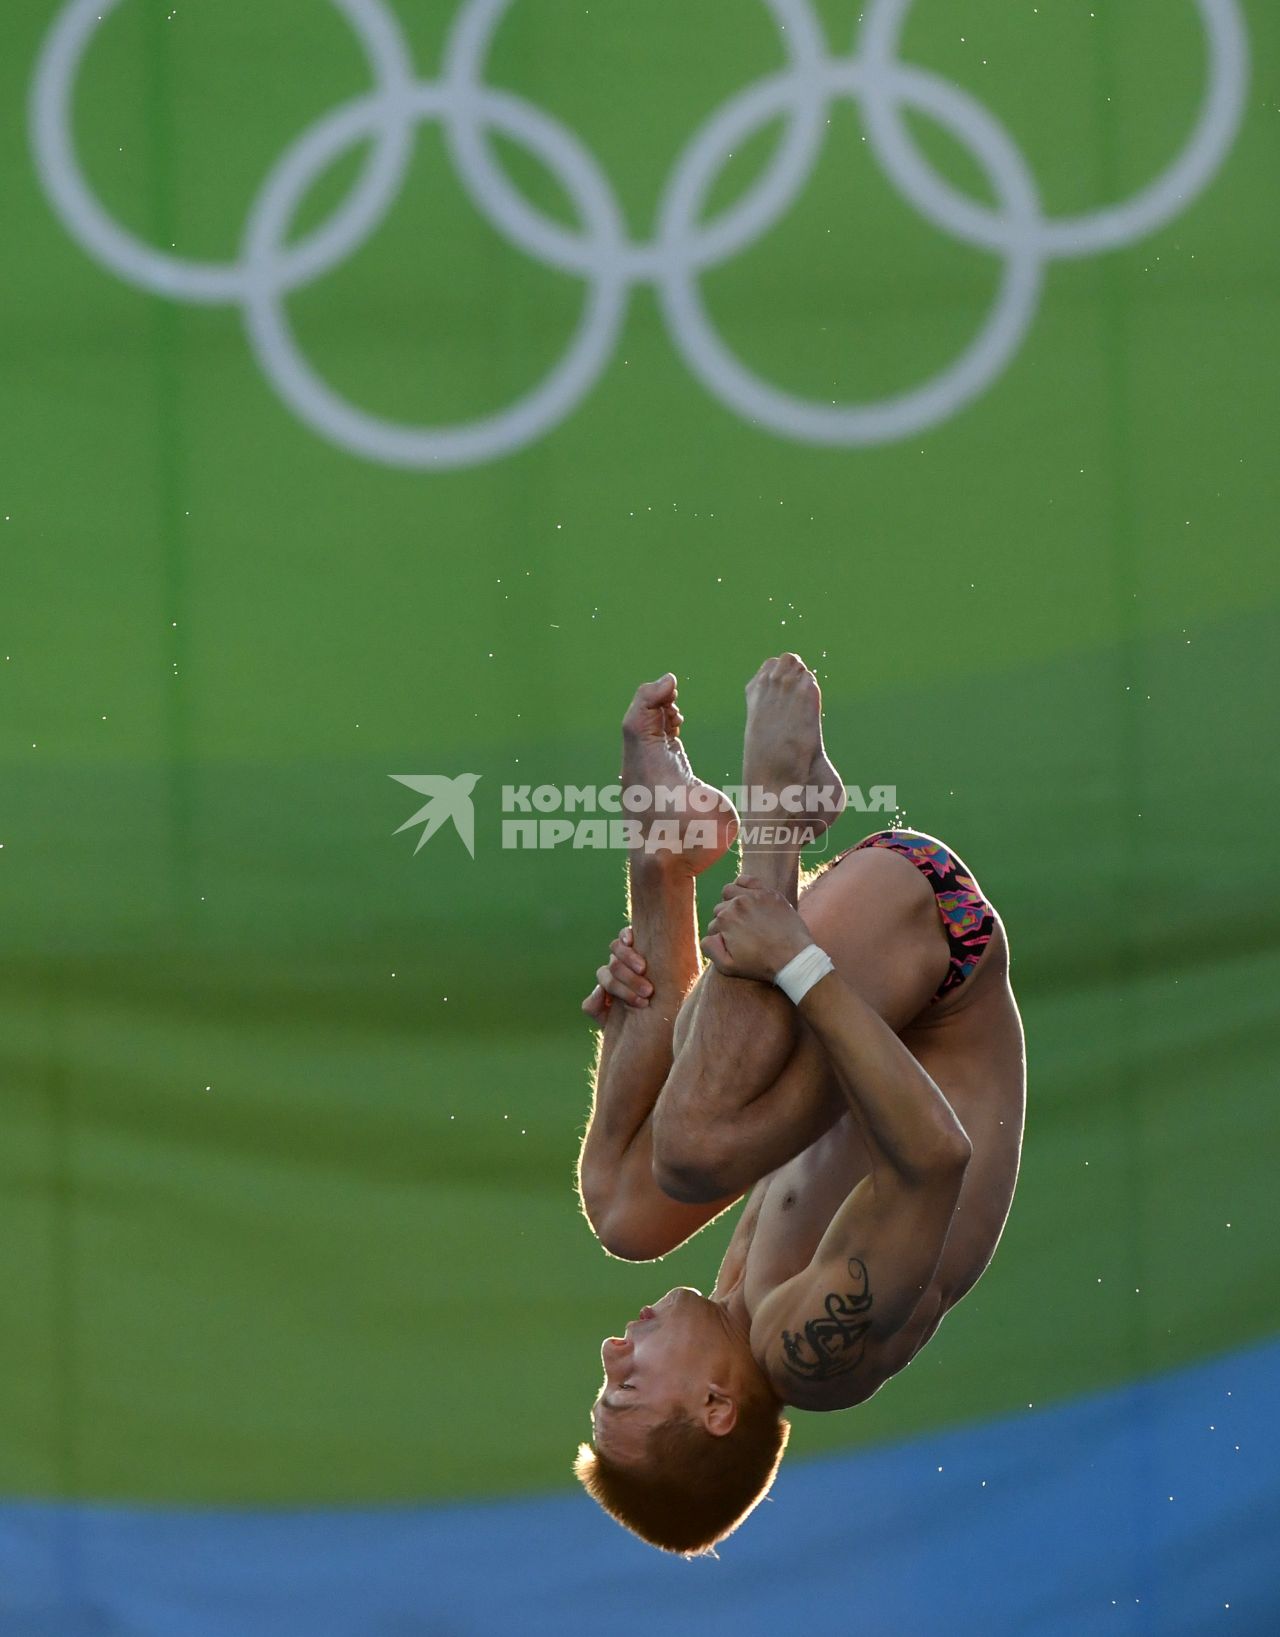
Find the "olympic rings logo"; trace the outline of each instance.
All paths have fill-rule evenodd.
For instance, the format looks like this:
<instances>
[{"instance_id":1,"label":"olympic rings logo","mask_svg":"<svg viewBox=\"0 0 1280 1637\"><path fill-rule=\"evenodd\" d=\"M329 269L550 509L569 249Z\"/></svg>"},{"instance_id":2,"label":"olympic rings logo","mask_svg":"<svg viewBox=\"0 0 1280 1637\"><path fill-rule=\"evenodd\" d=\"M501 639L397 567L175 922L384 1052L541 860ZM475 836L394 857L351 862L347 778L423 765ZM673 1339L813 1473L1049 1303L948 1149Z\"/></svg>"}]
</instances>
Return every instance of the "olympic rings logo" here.
<instances>
[{"instance_id":1,"label":"olympic rings logo","mask_svg":"<svg viewBox=\"0 0 1280 1637\"><path fill-rule=\"evenodd\" d=\"M1213 178L1236 139L1248 82L1248 49L1239 0L1194 0L1207 41L1207 89L1190 139L1167 170L1134 196L1087 214L1047 217L1028 166L1007 132L973 95L898 55L910 0L868 0L852 54L832 56L809 0L764 0L778 33L784 66L733 95L696 130L665 184L649 241L630 238L614 190L591 153L572 131L522 96L484 83L493 34L514 0L464 0L451 29L438 81L417 80L405 38L384 0L333 0L363 47L375 88L322 116L280 155L250 206L236 262L188 260L142 243L107 214L85 181L73 146L71 105L74 82L96 28L123 0L68 0L44 42L34 74L30 111L31 142L40 179L67 232L120 278L173 301L239 304L257 361L281 397L315 432L354 454L393 466L441 469L488 461L521 449L557 426L591 390L613 355L633 287L653 285L673 344L694 376L731 411L788 439L829 446L865 446L898 440L944 421L992 385L1018 349L1037 308L1045 265L1129 245L1176 217ZM871 149L905 200L943 232L1002 258L995 304L964 353L926 383L870 403L815 402L790 394L751 371L719 336L700 295L699 276L754 243L777 222L807 184L824 140L829 105L842 97L858 103ZM370 415L335 392L299 352L285 309L285 297L352 255L377 228L399 194L418 122L439 121L454 165L478 210L524 254L584 282L586 298L564 355L536 386L499 413L451 426L411 426ZM927 115L969 150L989 180L994 208L961 194L932 168L912 139L904 111ZM489 143L495 131L526 148L555 176L576 209L578 226L567 228L529 204L498 164ZM746 193L708 221L702 213L717 176L736 147L779 117L785 125L775 153ZM367 140L373 145L356 184L328 219L291 245L290 227L309 188L348 149Z\"/></svg>"}]
</instances>

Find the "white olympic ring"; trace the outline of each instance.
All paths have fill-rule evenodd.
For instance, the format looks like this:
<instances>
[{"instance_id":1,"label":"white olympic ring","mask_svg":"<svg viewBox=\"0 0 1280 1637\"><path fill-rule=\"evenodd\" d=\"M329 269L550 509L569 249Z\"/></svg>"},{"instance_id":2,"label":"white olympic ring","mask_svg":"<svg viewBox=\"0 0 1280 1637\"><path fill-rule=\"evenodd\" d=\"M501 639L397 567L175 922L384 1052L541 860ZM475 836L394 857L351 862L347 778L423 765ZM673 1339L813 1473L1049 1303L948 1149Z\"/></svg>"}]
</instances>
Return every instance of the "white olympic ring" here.
<instances>
[{"instance_id":1,"label":"white olympic ring","mask_svg":"<svg viewBox=\"0 0 1280 1637\"><path fill-rule=\"evenodd\" d=\"M1024 158L1003 127L972 95L898 56L910 0L869 0L853 54L831 56L810 0L766 0L785 57L783 67L743 89L705 120L679 156L659 202L654 237L633 242L611 184L579 137L525 99L483 83L490 44L513 0L464 0L449 35L439 81L419 81L398 22L382 0L332 0L360 41L374 88L324 115L292 142L269 172L249 210L238 260L227 263L193 261L140 242L106 213L84 179L73 145L72 86L96 29L123 0L67 0L42 46L31 86L30 137L40 181L65 228L89 253L127 282L175 301L241 305L253 351L280 395L304 422L347 451L390 465L444 469L495 459L528 445L568 416L596 383L616 344L633 286L654 286L673 342L693 374L729 409L789 439L837 447L890 442L940 423L986 390L1015 354L1036 312L1046 262L1095 254L1135 242L1178 215L1216 174L1234 142L1243 112L1250 63L1239 0L1194 0L1207 42L1207 92L1185 149L1159 177L1130 198L1074 217L1046 217ZM964 352L930 381L874 403L819 403L761 381L727 346L705 311L698 277L766 234L807 184L822 146L830 104L841 97L858 102L871 149L899 191L928 221L958 239L1004 259L992 312ZM538 385L496 415L453 426L406 426L360 411L329 386L299 352L284 312L284 298L354 253L379 226L400 191L419 122L439 121L458 173L485 219L529 257L588 282L582 314L565 354ZM997 204L985 205L959 192L924 160L903 117L904 108L928 115L967 147L986 175ZM493 156L488 137L495 131L531 151L574 203L579 225L567 228L528 203ZM338 156L368 138L372 149L351 189L332 215L293 245L287 241L291 220L306 191ZM705 222L701 209L733 148L781 116L786 124L772 157L746 193Z\"/></svg>"}]
</instances>

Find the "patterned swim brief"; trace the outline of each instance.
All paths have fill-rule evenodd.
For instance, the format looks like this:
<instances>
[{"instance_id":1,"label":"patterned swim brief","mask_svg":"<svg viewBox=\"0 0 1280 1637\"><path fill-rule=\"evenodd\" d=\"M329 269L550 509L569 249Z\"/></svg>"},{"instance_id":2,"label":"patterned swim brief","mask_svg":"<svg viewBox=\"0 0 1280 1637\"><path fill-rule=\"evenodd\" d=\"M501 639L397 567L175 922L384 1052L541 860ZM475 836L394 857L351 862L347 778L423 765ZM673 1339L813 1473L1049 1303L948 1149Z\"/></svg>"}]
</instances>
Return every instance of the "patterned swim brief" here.
<instances>
[{"instance_id":1,"label":"patterned swim brief","mask_svg":"<svg viewBox=\"0 0 1280 1637\"><path fill-rule=\"evenodd\" d=\"M831 859L823 873L839 864L849 854L866 847L887 847L902 854L924 874L934 892L950 954L949 970L930 1003L936 1003L960 985L976 967L990 940L994 927L994 912L970 871L957 856L935 838L913 830L887 830L873 834Z\"/></svg>"}]
</instances>

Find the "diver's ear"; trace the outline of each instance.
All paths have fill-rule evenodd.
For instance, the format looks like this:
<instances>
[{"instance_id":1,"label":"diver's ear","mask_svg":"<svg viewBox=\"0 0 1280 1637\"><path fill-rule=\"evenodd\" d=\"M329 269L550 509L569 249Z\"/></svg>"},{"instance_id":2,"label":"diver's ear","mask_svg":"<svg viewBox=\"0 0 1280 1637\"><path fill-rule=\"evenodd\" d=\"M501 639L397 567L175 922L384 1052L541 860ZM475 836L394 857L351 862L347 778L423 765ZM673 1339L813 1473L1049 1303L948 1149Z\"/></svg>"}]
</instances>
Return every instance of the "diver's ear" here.
<instances>
[{"instance_id":1,"label":"diver's ear","mask_svg":"<svg viewBox=\"0 0 1280 1637\"><path fill-rule=\"evenodd\" d=\"M702 1420L706 1430L715 1436L724 1436L731 1432L737 1424L738 1406L735 1399L712 1384L708 1391L702 1410Z\"/></svg>"}]
</instances>

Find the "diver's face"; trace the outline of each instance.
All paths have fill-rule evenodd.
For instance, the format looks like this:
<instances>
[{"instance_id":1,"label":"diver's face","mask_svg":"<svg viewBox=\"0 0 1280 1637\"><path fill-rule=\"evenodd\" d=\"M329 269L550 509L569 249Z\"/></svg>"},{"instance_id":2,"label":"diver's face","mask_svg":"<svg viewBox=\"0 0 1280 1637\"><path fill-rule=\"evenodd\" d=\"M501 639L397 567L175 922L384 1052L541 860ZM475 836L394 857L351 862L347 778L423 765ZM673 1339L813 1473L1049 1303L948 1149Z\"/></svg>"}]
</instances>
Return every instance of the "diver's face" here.
<instances>
[{"instance_id":1,"label":"diver's face","mask_svg":"<svg viewBox=\"0 0 1280 1637\"><path fill-rule=\"evenodd\" d=\"M689 1287L677 1287L626 1325L624 1335L607 1338L600 1349L605 1381L592 1409L596 1444L604 1453L622 1461L642 1452L648 1432L679 1410L696 1417L706 1401L713 1377L723 1373L730 1344L717 1306Z\"/></svg>"}]
</instances>

